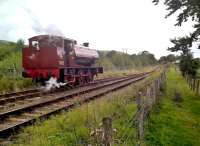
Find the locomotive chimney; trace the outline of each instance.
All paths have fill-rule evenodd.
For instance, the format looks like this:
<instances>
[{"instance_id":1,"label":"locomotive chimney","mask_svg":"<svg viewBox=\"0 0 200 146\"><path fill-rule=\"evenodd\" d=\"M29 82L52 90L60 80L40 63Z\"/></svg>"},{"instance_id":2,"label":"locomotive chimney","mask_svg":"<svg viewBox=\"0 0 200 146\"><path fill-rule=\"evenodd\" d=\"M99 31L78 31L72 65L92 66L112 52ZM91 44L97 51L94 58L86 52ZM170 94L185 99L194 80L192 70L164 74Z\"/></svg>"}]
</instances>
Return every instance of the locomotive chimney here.
<instances>
[{"instance_id":1,"label":"locomotive chimney","mask_svg":"<svg viewBox=\"0 0 200 146\"><path fill-rule=\"evenodd\" d=\"M84 41L83 46L88 47L89 47L89 42L85 42Z\"/></svg>"}]
</instances>

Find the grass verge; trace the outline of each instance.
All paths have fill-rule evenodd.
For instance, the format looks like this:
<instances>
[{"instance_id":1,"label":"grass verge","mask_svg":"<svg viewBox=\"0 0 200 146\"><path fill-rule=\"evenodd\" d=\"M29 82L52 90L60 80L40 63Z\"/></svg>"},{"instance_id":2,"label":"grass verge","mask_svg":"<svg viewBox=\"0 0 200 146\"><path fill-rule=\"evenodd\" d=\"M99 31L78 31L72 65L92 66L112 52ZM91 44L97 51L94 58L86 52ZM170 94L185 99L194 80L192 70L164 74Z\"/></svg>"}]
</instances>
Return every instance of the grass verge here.
<instances>
[{"instance_id":1,"label":"grass verge","mask_svg":"<svg viewBox=\"0 0 200 146\"><path fill-rule=\"evenodd\" d=\"M159 65L157 65L152 66L148 66L140 68L131 69L123 70L114 70L106 71L102 74L100 74L95 78L98 79L110 77L120 77L129 75L141 73L151 71Z\"/></svg>"},{"instance_id":2,"label":"grass verge","mask_svg":"<svg viewBox=\"0 0 200 146\"><path fill-rule=\"evenodd\" d=\"M136 106L134 96L141 87L143 87L146 82L150 81L160 73L155 73L154 75L144 80L134 84L130 86L115 92L108 94L105 96L96 100L78 107L74 109L56 116L52 116L50 119L43 122L38 121L35 125L25 128L22 133L14 137L13 136L14 142L10 145L16 146L20 145L21 146L75 146L84 145L86 146L90 144L94 145L98 145L98 141L94 138L90 136L90 132L98 127L103 117L108 116L112 117L113 121L113 126L117 131L115 137L115 144L123 146L134 146L136 141L135 132L133 117L136 111Z\"/></svg>"},{"instance_id":3,"label":"grass verge","mask_svg":"<svg viewBox=\"0 0 200 146\"><path fill-rule=\"evenodd\" d=\"M172 68L171 68L167 75L166 90L164 94L160 97L160 101L158 105L154 108L149 118L146 123L146 134L145 139L146 145L151 146L200 146L200 97L195 95L189 88L186 82L181 75ZM179 98L177 101L177 97Z\"/></svg>"},{"instance_id":4,"label":"grass verge","mask_svg":"<svg viewBox=\"0 0 200 146\"><path fill-rule=\"evenodd\" d=\"M13 77L15 76L3 76L1 77L0 75L0 93L4 93L16 91L21 91L19 90L25 89L31 87L33 87L34 86L31 79L24 79L23 77L19 76Z\"/></svg>"}]
</instances>

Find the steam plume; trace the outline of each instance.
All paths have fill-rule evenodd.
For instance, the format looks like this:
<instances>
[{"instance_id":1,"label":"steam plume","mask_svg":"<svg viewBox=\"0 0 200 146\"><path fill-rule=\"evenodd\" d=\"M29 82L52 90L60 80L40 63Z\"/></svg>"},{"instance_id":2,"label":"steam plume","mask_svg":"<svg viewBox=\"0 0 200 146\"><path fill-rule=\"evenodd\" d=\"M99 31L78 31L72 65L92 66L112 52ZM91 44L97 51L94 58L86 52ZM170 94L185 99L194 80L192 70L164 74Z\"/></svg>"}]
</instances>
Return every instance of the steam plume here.
<instances>
[{"instance_id":1,"label":"steam plume","mask_svg":"<svg viewBox=\"0 0 200 146\"><path fill-rule=\"evenodd\" d=\"M34 14L31 10L27 8L23 8L27 13L32 21L32 29L37 33L44 34L55 35L60 36L64 36L61 30L54 24L48 24L46 27L42 26L42 25L36 15L34 15Z\"/></svg>"}]
</instances>

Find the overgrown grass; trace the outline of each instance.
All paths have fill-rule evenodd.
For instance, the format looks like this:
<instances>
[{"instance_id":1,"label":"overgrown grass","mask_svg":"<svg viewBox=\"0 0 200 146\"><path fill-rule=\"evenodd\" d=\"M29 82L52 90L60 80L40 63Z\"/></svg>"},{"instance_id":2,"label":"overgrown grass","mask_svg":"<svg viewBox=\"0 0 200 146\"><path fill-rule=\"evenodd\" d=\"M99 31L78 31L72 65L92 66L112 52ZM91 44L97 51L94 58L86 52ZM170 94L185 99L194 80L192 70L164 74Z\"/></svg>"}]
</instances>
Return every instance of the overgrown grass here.
<instances>
[{"instance_id":1,"label":"overgrown grass","mask_svg":"<svg viewBox=\"0 0 200 146\"><path fill-rule=\"evenodd\" d=\"M172 68L171 68L167 75L166 92L163 96L160 97L160 104L156 106L151 114L149 119L146 124L146 128L147 128L146 132L145 141L148 146L200 146L200 97L195 95L189 88L182 76ZM176 102L174 93L180 93L181 100L177 101Z\"/></svg>"},{"instance_id":2,"label":"overgrown grass","mask_svg":"<svg viewBox=\"0 0 200 146\"><path fill-rule=\"evenodd\" d=\"M22 57L21 48L24 47L17 43L7 42L2 41L4 42L0 42L0 93L5 92L21 90L21 89L29 87L33 85L31 79L26 79L21 76L22 64ZM16 74L8 70L10 69L14 69L16 70Z\"/></svg>"},{"instance_id":3,"label":"overgrown grass","mask_svg":"<svg viewBox=\"0 0 200 146\"><path fill-rule=\"evenodd\" d=\"M134 69L120 70L112 70L108 71L110 70L104 72L103 74L100 74L95 78L99 79L109 77L118 77L130 75L134 74L138 74L139 73L151 71L159 65L154 65L154 66L138 67Z\"/></svg>"},{"instance_id":4,"label":"overgrown grass","mask_svg":"<svg viewBox=\"0 0 200 146\"><path fill-rule=\"evenodd\" d=\"M115 141L116 145L127 146L134 146L136 141L134 123L134 115L136 111L136 105L134 100L134 96L140 88L142 88L146 82L150 81L160 73L156 73L155 75L142 81L113 93L108 94L101 98L84 105L78 107L68 112L63 112L61 115L53 116L50 119L43 122L39 122L32 126L25 128L22 133L15 137L14 144L10 145L16 146L20 145L21 146L75 146L93 144L98 144L98 140L95 138L90 136L90 132L95 129L99 128L102 118L107 116L112 117L113 121L113 126L117 131L115 137Z\"/></svg>"},{"instance_id":5,"label":"overgrown grass","mask_svg":"<svg viewBox=\"0 0 200 146\"><path fill-rule=\"evenodd\" d=\"M19 91L26 88L34 86L33 85L32 80L30 79L24 79L23 77L19 76L13 77L15 76L1 76L0 79L0 93L3 93L15 91Z\"/></svg>"}]
</instances>

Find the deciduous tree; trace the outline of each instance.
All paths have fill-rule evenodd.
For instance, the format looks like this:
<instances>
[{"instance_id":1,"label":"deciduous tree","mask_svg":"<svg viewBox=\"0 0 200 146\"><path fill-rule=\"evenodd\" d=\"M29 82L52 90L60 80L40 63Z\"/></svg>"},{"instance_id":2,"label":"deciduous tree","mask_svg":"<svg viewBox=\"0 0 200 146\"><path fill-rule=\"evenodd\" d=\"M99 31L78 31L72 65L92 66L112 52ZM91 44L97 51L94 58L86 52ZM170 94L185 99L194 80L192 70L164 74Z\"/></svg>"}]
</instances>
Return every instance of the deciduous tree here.
<instances>
[{"instance_id":1,"label":"deciduous tree","mask_svg":"<svg viewBox=\"0 0 200 146\"><path fill-rule=\"evenodd\" d=\"M189 21L187 20L191 20L196 25L193 25L194 31L186 36L185 36L178 38L172 39L171 42L173 43L173 47L167 49L173 52L181 51L180 67L180 71L181 69L183 76L186 73L191 74L189 75L195 76L197 72L199 65L197 60L193 58L192 53L191 55L190 48L194 45L192 44L197 43L198 47L199 50L200 48L200 43L199 45L200 37L200 0L153 0L153 4L154 2L156 5L161 1L163 1L165 6L166 5L169 12L166 16L166 18L176 13L178 13L177 19L175 25L176 26L182 26L183 23Z\"/></svg>"}]
</instances>

